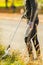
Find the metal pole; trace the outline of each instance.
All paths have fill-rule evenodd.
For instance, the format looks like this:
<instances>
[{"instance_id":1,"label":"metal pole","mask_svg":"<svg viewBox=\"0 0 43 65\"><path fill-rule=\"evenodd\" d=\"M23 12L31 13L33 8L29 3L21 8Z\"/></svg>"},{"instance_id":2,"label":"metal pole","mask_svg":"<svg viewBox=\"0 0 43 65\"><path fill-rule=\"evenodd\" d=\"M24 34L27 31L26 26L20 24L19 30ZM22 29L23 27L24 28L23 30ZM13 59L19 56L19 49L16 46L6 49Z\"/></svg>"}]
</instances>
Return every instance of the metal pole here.
<instances>
[{"instance_id":1,"label":"metal pole","mask_svg":"<svg viewBox=\"0 0 43 65\"><path fill-rule=\"evenodd\" d=\"M21 24L22 20L22 16L20 20L20 21L17 26L11 39L10 41L9 39L9 44L6 50L5 49L5 53L0 59L0 60L4 58L5 56L9 54L9 51L11 47L10 46L10 45L12 42L15 36L20 24Z\"/></svg>"}]
</instances>

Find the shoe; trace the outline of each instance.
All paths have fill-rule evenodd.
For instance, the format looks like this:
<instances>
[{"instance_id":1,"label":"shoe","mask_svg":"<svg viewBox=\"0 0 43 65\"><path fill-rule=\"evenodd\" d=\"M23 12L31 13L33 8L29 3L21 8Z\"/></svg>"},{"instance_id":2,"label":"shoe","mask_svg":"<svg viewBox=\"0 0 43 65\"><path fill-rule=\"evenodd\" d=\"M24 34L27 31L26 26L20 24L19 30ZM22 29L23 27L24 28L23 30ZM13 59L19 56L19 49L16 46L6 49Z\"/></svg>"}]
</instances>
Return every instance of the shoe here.
<instances>
[{"instance_id":1,"label":"shoe","mask_svg":"<svg viewBox=\"0 0 43 65\"><path fill-rule=\"evenodd\" d=\"M33 61L34 59L33 54L30 54L29 59L29 61Z\"/></svg>"}]
</instances>

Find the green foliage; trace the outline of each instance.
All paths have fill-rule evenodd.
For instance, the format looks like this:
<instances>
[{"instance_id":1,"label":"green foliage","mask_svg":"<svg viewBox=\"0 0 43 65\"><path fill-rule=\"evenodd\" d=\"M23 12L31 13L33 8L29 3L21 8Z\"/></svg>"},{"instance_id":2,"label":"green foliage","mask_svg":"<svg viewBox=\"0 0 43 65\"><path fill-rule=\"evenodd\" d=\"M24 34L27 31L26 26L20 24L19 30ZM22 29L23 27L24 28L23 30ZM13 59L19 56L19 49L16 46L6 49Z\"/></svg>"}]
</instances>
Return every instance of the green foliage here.
<instances>
[{"instance_id":1,"label":"green foliage","mask_svg":"<svg viewBox=\"0 0 43 65\"><path fill-rule=\"evenodd\" d=\"M22 61L18 60L19 61L16 61L10 65L25 65Z\"/></svg>"},{"instance_id":2,"label":"green foliage","mask_svg":"<svg viewBox=\"0 0 43 65\"><path fill-rule=\"evenodd\" d=\"M0 57L5 53L4 50L5 49L4 46L3 47L0 43Z\"/></svg>"},{"instance_id":3,"label":"green foliage","mask_svg":"<svg viewBox=\"0 0 43 65\"><path fill-rule=\"evenodd\" d=\"M11 55L9 55L5 56L1 61L0 59L0 65L25 65L25 64L21 59L19 51L14 50ZM1 44L0 46L0 58L4 53L4 49L5 49Z\"/></svg>"},{"instance_id":4,"label":"green foliage","mask_svg":"<svg viewBox=\"0 0 43 65\"><path fill-rule=\"evenodd\" d=\"M38 3L43 4L43 0L38 0Z\"/></svg>"}]
</instances>

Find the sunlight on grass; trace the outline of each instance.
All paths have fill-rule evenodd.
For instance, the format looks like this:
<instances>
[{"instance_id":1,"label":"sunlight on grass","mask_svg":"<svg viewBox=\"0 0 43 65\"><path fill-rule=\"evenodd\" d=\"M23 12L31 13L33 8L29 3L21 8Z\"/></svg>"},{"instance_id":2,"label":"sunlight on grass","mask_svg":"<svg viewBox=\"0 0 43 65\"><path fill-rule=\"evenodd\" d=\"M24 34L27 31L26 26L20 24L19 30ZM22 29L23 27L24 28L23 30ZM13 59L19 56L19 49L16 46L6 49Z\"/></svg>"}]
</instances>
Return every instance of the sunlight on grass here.
<instances>
[{"instance_id":1,"label":"sunlight on grass","mask_svg":"<svg viewBox=\"0 0 43 65\"><path fill-rule=\"evenodd\" d=\"M12 54L11 55L7 55L1 60L0 61L0 65L26 65L23 61L20 56L20 52L16 50L12 51ZM5 48L1 45L0 46L0 59L4 53L3 53Z\"/></svg>"}]
</instances>

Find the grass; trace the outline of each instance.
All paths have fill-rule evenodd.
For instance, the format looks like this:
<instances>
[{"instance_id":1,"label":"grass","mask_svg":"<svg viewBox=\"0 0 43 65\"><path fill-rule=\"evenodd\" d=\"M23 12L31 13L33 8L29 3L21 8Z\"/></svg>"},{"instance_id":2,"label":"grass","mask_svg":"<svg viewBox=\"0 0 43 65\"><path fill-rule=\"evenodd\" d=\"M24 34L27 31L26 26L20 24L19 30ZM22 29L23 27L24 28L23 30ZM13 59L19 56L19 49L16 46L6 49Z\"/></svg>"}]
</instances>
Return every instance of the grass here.
<instances>
[{"instance_id":1,"label":"grass","mask_svg":"<svg viewBox=\"0 0 43 65\"><path fill-rule=\"evenodd\" d=\"M12 53L10 55L6 55L2 60L0 60L0 65L42 65L41 61L42 63L42 61L37 60L39 61L35 60L37 61L30 61L26 64L23 60L20 54L21 54L19 50L11 50L10 52ZM0 45L0 57L1 59L2 55L6 52L4 52L5 48L3 45Z\"/></svg>"},{"instance_id":2,"label":"grass","mask_svg":"<svg viewBox=\"0 0 43 65\"><path fill-rule=\"evenodd\" d=\"M5 56L2 60L0 60L0 65L25 65L25 64L22 60L20 56L20 55L19 51L14 50L11 55L9 55ZM5 52L4 53L5 47L1 45L0 46L0 57L1 59L1 57Z\"/></svg>"}]
</instances>

